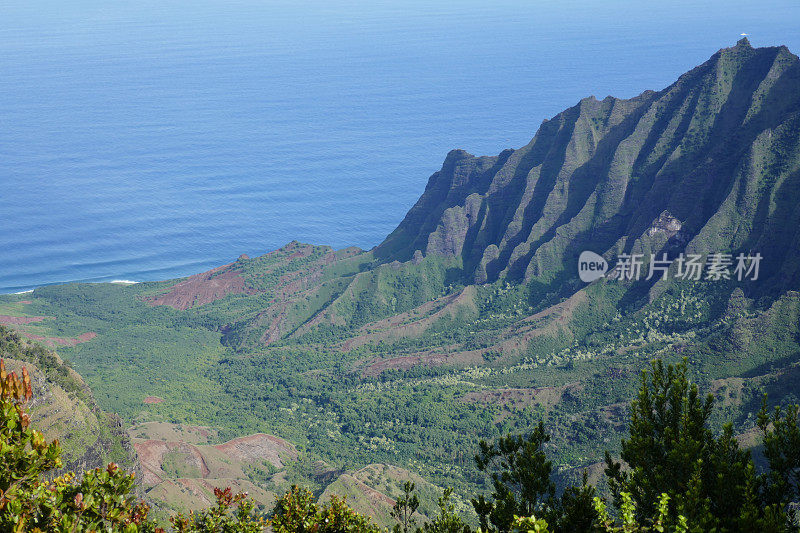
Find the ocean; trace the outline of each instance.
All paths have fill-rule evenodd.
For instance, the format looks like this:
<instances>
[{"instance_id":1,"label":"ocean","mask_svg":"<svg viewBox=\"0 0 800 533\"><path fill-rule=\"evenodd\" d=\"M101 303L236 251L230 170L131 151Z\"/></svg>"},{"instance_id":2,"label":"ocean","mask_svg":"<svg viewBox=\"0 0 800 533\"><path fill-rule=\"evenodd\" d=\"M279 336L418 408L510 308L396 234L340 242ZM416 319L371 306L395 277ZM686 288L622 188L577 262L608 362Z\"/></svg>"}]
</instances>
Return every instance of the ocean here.
<instances>
[{"instance_id":1,"label":"ocean","mask_svg":"<svg viewBox=\"0 0 800 533\"><path fill-rule=\"evenodd\" d=\"M717 1L702 2L540 1L346 1L108 1L42 2L34 0L0 3L0 293L19 292L47 284L76 281L157 280L190 275L236 259L242 252L255 257L293 240L334 246L374 247L397 225L451 149L460 148L480 156L526 145L542 122L589 95L630 97L650 88L659 90L747 32L753 46L787 45L794 52L800 51L800 4L796 0L769 2Z\"/></svg>"}]
</instances>

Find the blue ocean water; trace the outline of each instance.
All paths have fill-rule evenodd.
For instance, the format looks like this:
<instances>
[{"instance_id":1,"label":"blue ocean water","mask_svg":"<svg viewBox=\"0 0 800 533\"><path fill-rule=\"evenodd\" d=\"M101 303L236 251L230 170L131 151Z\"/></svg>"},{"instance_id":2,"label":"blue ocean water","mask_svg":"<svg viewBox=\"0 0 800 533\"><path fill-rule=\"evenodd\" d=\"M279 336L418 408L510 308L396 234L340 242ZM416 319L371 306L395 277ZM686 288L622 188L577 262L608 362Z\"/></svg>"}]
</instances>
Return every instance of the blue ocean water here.
<instances>
[{"instance_id":1,"label":"blue ocean water","mask_svg":"<svg viewBox=\"0 0 800 533\"><path fill-rule=\"evenodd\" d=\"M745 31L754 46L786 45L800 51L800 4L794 0L755 3L735 0L702 2L544 1L334 1L176 0L40 2L0 2L0 293L22 291L44 284L69 281L152 280L188 275L233 260L240 254L259 255L293 240L328 245L374 247L397 225L450 149L459 148L481 155L527 144L541 122L588 95L629 97L648 89L660 89L722 47L733 45Z\"/></svg>"}]
</instances>

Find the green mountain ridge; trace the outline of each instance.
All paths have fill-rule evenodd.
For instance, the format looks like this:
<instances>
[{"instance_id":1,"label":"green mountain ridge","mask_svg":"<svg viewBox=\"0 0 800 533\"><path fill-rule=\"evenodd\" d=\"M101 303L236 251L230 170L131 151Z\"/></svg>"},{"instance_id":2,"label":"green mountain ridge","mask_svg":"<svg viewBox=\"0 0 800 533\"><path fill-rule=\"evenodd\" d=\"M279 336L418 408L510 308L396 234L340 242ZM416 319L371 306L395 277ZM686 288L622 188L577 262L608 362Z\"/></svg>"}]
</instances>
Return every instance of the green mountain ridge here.
<instances>
[{"instance_id":1,"label":"green mountain ridge","mask_svg":"<svg viewBox=\"0 0 800 533\"><path fill-rule=\"evenodd\" d=\"M630 100L588 98L544 123L530 143L517 150L507 150L495 157L475 157L459 149L449 153L441 170L432 176L421 198L375 252L379 258L409 260L417 252L460 258L466 279L480 284L503 278L519 280L553 279L575 263L580 250L590 249L602 254L632 250L663 251L763 250L769 259L764 282L780 291L798 286L797 211L789 201L798 186L798 111L800 107L800 61L784 47L752 49L745 37L733 48L724 49L662 91L647 91ZM665 212L681 222L679 232L648 232Z\"/></svg>"}]
</instances>

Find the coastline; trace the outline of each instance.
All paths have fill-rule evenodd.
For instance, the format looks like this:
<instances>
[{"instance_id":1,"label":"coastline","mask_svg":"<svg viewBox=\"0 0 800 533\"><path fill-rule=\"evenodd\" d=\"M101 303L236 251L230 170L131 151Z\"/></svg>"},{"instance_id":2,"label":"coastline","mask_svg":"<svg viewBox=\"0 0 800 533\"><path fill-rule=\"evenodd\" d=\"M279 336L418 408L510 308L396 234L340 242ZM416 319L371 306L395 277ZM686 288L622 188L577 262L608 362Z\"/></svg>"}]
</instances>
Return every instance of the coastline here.
<instances>
[{"instance_id":1,"label":"coastline","mask_svg":"<svg viewBox=\"0 0 800 533\"><path fill-rule=\"evenodd\" d=\"M32 288L19 291L14 291L12 288L11 292L0 292L0 296L7 296L11 295L15 296L29 294L33 293L37 289L41 287L53 285L61 285L71 283L95 283L99 284L104 283L127 286L142 283L141 281L137 281L125 279L114 279L109 281L74 281L50 283L37 286Z\"/></svg>"}]
</instances>

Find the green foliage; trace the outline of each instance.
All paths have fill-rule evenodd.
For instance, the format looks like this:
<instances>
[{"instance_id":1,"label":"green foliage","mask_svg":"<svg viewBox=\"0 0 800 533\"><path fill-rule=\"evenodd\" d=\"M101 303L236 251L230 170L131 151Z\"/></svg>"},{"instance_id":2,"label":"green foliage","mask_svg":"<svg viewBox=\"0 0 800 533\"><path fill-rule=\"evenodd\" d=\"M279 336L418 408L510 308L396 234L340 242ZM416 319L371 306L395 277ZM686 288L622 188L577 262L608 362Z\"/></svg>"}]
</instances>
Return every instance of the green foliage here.
<instances>
[{"instance_id":1,"label":"green foliage","mask_svg":"<svg viewBox=\"0 0 800 533\"><path fill-rule=\"evenodd\" d=\"M766 475L765 486L766 498L768 502L776 504L800 501L800 405L791 405L783 409L777 405L771 414L767 409L767 400L765 395L758 417L758 426L763 433L764 455L768 461L770 469Z\"/></svg>"},{"instance_id":2,"label":"green foliage","mask_svg":"<svg viewBox=\"0 0 800 533\"><path fill-rule=\"evenodd\" d=\"M552 462L547 459L542 446L551 439L544 429L544 425L542 421L528 436L514 435L502 437L495 443L491 444L481 440L479 454L474 458L480 471L489 473L493 489L491 496L492 500L488 500L482 495L471 501L479 517L482 528L489 529L489 524L501 531L506 531L510 528L515 516L529 516L552 510L555 486L550 477L552 470Z\"/></svg>"},{"instance_id":3,"label":"green foliage","mask_svg":"<svg viewBox=\"0 0 800 533\"><path fill-rule=\"evenodd\" d=\"M148 506L136 502L132 494L134 476L125 473L112 463L104 470L98 469L87 472L79 482L75 482L75 474L67 473L50 481L45 478L48 471L61 466L59 441L46 443L41 433L30 427L30 419L23 407L32 397L30 381L27 370L23 369L21 380L15 373L7 373L0 358L0 529L4 531L118 531L128 533L155 530L147 520Z\"/></svg>"},{"instance_id":4,"label":"green foliage","mask_svg":"<svg viewBox=\"0 0 800 533\"><path fill-rule=\"evenodd\" d=\"M18 494L24 494L32 490L37 484L40 474L46 470L61 467L60 448L57 441L48 444L40 433L30 426L30 418L23 408L24 404L32 398L31 384L27 369L23 369L21 380L15 373L6 373L4 361L0 358L0 511L21 513L22 509Z\"/></svg>"},{"instance_id":5,"label":"green foliage","mask_svg":"<svg viewBox=\"0 0 800 533\"><path fill-rule=\"evenodd\" d=\"M776 508L760 505L755 468L748 452L740 450L733 436L731 425L726 425L719 436L715 437L707 426L713 403L713 396L701 400L697 385L689 382L687 362L666 366L659 360L653 362L651 372L643 372L639 394L632 404L629 439L622 441L622 458L628 465L627 471L606 452L607 474L616 505L623 512L631 506L623 500L622 494L627 493L635 506L638 520L655 514L662 502L661 494L666 493L671 503L667 521L673 525L678 523L678 516L685 516L692 525L707 531L714 528L731 531L750 530L770 531L783 529L786 520Z\"/></svg>"},{"instance_id":6,"label":"green foliage","mask_svg":"<svg viewBox=\"0 0 800 533\"><path fill-rule=\"evenodd\" d=\"M595 487L589 485L587 471L584 471L581 486L570 486L565 489L557 503L556 511L551 514L554 531L565 532L586 532L591 530L597 516L594 501L596 491Z\"/></svg>"},{"instance_id":7,"label":"green foliage","mask_svg":"<svg viewBox=\"0 0 800 533\"><path fill-rule=\"evenodd\" d=\"M447 487L438 500L439 514L430 521L424 524L421 531L424 533L468 533L470 528L455 511L455 506L450 501L453 491L452 487Z\"/></svg>"},{"instance_id":8,"label":"green foliage","mask_svg":"<svg viewBox=\"0 0 800 533\"><path fill-rule=\"evenodd\" d=\"M133 464L132 452L124 446L126 435L117 416L103 411L98 407L90 390L77 373L54 352L36 343L23 340L18 333L0 326L0 357L31 364L30 369L39 387L43 387L48 393L46 397L35 405L31 415L39 424L62 437L60 443L63 466L68 469L83 462L87 457L100 458L104 462L114 462L127 467ZM67 431L63 419L58 413L68 412L72 414L72 421L76 426Z\"/></svg>"},{"instance_id":9,"label":"green foliage","mask_svg":"<svg viewBox=\"0 0 800 533\"><path fill-rule=\"evenodd\" d=\"M552 463L546 457L542 447L550 440L541 421L532 433L526 437L510 435L499 439L492 446L482 440L480 453L475 459L479 469L490 474L494 490L489 501L482 495L472 501L483 531L508 531L521 530L544 531L551 527L557 532L590 531L596 517L593 501L595 489L589 485L586 471L580 487L568 486L559 498L555 497L555 484L552 479ZM519 516L532 518L519 522Z\"/></svg>"},{"instance_id":10,"label":"green foliage","mask_svg":"<svg viewBox=\"0 0 800 533\"><path fill-rule=\"evenodd\" d=\"M321 506L315 503L314 495L310 491L294 486L277 501L271 523L273 533L379 533L380 529L372 523L370 519L359 514L348 507L343 499L333 496L329 504Z\"/></svg>"},{"instance_id":11,"label":"green foliage","mask_svg":"<svg viewBox=\"0 0 800 533\"><path fill-rule=\"evenodd\" d=\"M620 519L617 523L610 517L605 504L598 496L594 498L594 506L597 518L594 530L599 532L610 533L635 533L654 532L663 533L668 531L676 533L688 533L689 529L686 517L678 515L674 528L670 529L666 526L669 510L669 496L665 493L659 495L657 513L642 524L636 518L636 506L629 492L621 492Z\"/></svg>"},{"instance_id":12,"label":"green foliage","mask_svg":"<svg viewBox=\"0 0 800 533\"><path fill-rule=\"evenodd\" d=\"M17 527L34 530L38 528L47 531L96 531L132 533L158 530L157 526L148 520L148 506L141 502L137 502L134 493L134 476L118 468L113 462L105 469L97 469L85 472L79 482L71 471L49 482L41 481L29 493L19 494L10 502L8 510L17 522Z\"/></svg>"},{"instance_id":13,"label":"green foliage","mask_svg":"<svg viewBox=\"0 0 800 533\"><path fill-rule=\"evenodd\" d=\"M414 493L415 485L412 481L405 481L402 488L404 493L397 498L390 514L394 519L398 521L394 528L394 533L408 533L416 524L416 520L413 516L419 506L420 502L418 496Z\"/></svg>"},{"instance_id":14,"label":"green foliage","mask_svg":"<svg viewBox=\"0 0 800 533\"><path fill-rule=\"evenodd\" d=\"M258 533L264 531L266 523L262 518L254 515L254 502L246 497L246 494L233 494L230 488L223 489L215 488L214 493L216 500L216 505L206 510L196 513L190 513L188 517L181 514L171 517L170 522L178 533Z\"/></svg>"},{"instance_id":15,"label":"green foliage","mask_svg":"<svg viewBox=\"0 0 800 533\"><path fill-rule=\"evenodd\" d=\"M33 364L43 372L48 380L58 385L64 390L87 400L87 393L84 386L80 382L70 371L69 366L65 363L59 360L57 356L39 344L23 342L18 333L17 333L0 324L0 353L5 357L15 359Z\"/></svg>"},{"instance_id":16,"label":"green foliage","mask_svg":"<svg viewBox=\"0 0 800 533\"><path fill-rule=\"evenodd\" d=\"M525 517L521 517L515 516L510 531L512 533L549 533L549 525L545 519L537 518L535 516Z\"/></svg>"}]
</instances>

